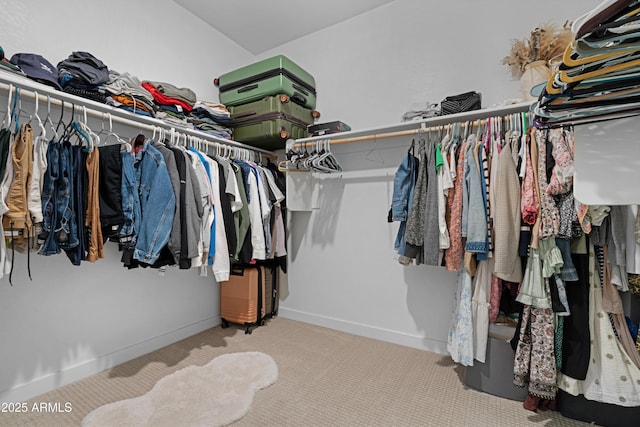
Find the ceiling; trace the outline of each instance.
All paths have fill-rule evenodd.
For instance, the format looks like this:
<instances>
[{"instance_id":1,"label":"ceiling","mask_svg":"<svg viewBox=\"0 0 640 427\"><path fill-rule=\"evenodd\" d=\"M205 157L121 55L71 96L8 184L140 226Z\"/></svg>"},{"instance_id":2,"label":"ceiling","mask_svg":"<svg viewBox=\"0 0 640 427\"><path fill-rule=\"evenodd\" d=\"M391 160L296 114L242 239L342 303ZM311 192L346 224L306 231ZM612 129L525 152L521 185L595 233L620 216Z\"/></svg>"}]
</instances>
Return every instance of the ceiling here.
<instances>
[{"instance_id":1,"label":"ceiling","mask_svg":"<svg viewBox=\"0 0 640 427\"><path fill-rule=\"evenodd\" d=\"M309 34L328 27L386 4L394 0L318 0L314 1L286 0L243 0L221 1L185 0L173 0L178 4L252 53L258 54Z\"/></svg>"}]
</instances>

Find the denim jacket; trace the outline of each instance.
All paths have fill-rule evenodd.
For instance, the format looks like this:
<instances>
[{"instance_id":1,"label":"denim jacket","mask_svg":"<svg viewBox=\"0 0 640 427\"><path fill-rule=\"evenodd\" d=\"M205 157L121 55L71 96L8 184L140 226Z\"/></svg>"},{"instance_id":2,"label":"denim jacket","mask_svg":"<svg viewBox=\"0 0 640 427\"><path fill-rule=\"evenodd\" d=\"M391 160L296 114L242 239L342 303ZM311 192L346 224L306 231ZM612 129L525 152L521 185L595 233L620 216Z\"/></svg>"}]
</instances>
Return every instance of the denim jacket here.
<instances>
[{"instance_id":1,"label":"denim jacket","mask_svg":"<svg viewBox=\"0 0 640 427\"><path fill-rule=\"evenodd\" d=\"M164 159L161 153L146 140L143 147L136 155L136 178L139 188L141 215L140 227L133 257L142 262L151 264L156 261L162 248L168 243L172 227L176 206L176 199Z\"/></svg>"},{"instance_id":2,"label":"denim jacket","mask_svg":"<svg viewBox=\"0 0 640 427\"><path fill-rule=\"evenodd\" d=\"M392 221L401 221L394 246L395 250L402 254L404 253L405 243L406 220L407 220L413 197L417 175L418 164L418 160L410 151L404 158L396 171L394 181L394 188L391 209L391 217Z\"/></svg>"},{"instance_id":3,"label":"denim jacket","mask_svg":"<svg viewBox=\"0 0 640 427\"><path fill-rule=\"evenodd\" d=\"M466 223L466 242L465 251L476 253L488 253L487 230L487 216L484 186L484 181L481 176L477 161L475 139L473 139L465 158L465 173L466 193L464 197L465 201L463 208L463 230Z\"/></svg>"},{"instance_id":4,"label":"denim jacket","mask_svg":"<svg viewBox=\"0 0 640 427\"><path fill-rule=\"evenodd\" d=\"M138 234L140 227L141 213L139 193L139 185L136 179L136 172L134 166L134 158L132 154L125 150L121 150L122 168L121 192L122 194L122 209L124 218L124 222L119 232L119 242L126 248L134 248L136 245Z\"/></svg>"}]
</instances>

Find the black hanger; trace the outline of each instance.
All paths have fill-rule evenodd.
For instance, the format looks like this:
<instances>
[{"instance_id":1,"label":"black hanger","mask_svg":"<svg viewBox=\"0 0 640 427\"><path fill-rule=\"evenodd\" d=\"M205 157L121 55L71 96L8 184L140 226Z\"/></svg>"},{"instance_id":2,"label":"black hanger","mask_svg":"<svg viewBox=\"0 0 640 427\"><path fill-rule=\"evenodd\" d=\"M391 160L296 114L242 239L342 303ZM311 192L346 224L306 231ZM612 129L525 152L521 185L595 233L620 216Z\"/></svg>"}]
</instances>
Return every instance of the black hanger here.
<instances>
[{"instance_id":1,"label":"black hanger","mask_svg":"<svg viewBox=\"0 0 640 427\"><path fill-rule=\"evenodd\" d=\"M75 120L75 104L72 103L72 115L70 120L68 124L64 127L63 132L63 139L69 139L72 135L74 130L73 125L73 124Z\"/></svg>"},{"instance_id":2,"label":"black hanger","mask_svg":"<svg viewBox=\"0 0 640 427\"><path fill-rule=\"evenodd\" d=\"M60 135L59 130L61 125L63 125L63 131L66 127L66 125L64 125L63 119L64 113L64 109L65 105L64 100L61 100L62 106L61 104L60 115L55 131L58 135Z\"/></svg>"}]
</instances>

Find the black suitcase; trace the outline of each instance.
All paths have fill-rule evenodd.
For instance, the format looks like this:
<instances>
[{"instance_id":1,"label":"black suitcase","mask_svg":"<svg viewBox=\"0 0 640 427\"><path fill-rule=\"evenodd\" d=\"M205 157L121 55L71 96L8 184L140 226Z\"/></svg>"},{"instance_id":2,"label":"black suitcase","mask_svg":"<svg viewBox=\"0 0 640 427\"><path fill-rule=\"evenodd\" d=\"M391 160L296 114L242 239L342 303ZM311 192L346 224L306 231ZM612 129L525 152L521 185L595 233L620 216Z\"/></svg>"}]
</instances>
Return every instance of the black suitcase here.
<instances>
[{"instance_id":1,"label":"black suitcase","mask_svg":"<svg viewBox=\"0 0 640 427\"><path fill-rule=\"evenodd\" d=\"M276 317L278 313L279 298L278 289L278 270L279 266L274 263L265 266L265 311L264 318L268 319Z\"/></svg>"},{"instance_id":2,"label":"black suitcase","mask_svg":"<svg viewBox=\"0 0 640 427\"><path fill-rule=\"evenodd\" d=\"M340 121L332 121L334 122L321 123L308 126L308 133L312 136L320 136L324 135L350 131L352 127Z\"/></svg>"}]
</instances>

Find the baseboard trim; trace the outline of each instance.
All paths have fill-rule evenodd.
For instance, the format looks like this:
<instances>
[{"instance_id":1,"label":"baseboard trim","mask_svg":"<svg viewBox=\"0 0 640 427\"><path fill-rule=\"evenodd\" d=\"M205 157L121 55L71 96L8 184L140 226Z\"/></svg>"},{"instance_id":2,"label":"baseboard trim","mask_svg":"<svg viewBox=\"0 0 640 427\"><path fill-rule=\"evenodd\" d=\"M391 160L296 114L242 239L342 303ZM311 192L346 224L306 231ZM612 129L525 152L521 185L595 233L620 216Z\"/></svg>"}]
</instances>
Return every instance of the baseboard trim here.
<instances>
[{"instance_id":1,"label":"baseboard trim","mask_svg":"<svg viewBox=\"0 0 640 427\"><path fill-rule=\"evenodd\" d=\"M0 392L0 402L22 402L65 385L113 367L176 342L221 324L219 315L164 333L160 335L97 357L67 368L53 372L25 383L15 385L11 388Z\"/></svg>"},{"instance_id":2,"label":"baseboard trim","mask_svg":"<svg viewBox=\"0 0 640 427\"><path fill-rule=\"evenodd\" d=\"M374 339L428 351L440 354L447 355L446 342L439 340L417 335L410 334L344 320L296 310L280 306L278 310L278 315L286 318L320 326Z\"/></svg>"}]
</instances>

